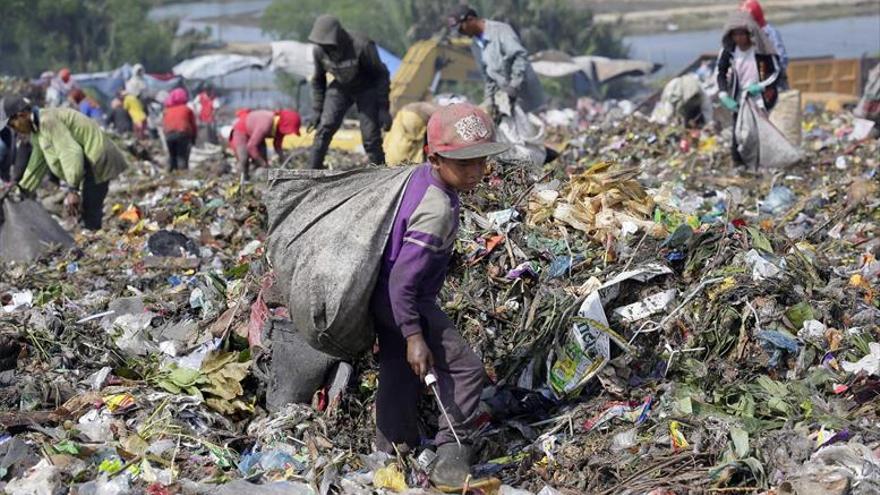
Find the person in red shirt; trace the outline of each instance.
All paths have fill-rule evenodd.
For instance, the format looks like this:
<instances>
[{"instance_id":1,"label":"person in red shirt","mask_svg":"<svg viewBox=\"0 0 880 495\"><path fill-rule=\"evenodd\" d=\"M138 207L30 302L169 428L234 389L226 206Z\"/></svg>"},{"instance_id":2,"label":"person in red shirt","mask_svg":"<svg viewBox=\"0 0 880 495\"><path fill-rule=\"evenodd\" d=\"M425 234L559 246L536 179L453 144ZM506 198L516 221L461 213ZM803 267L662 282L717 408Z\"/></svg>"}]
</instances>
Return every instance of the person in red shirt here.
<instances>
[{"instance_id":1,"label":"person in red shirt","mask_svg":"<svg viewBox=\"0 0 880 495\"><path fill-rule=\"evenodd\" d=\"M283 109L278 111L264 110L238 110L237 118L230 136L230 143L235 153L242 182L249 180L250 176L250 163L252 159L260 167L268 167L268 162L266 144L266 139L272 138L274 151L283 160L282 144L284 137L289 134L300 135L301 118L299 113L293 110Z\"/></svg>"},{"instance_id":2,"label":"person in red shirt","mask_svg":"<svg viewBox=\"0 0 880 495\"><path fill-rule=\"evenodd\" d=\"M213 87L208 86L204 91L200 92L197 98L199 109L199 122L202 126L206 141L212 144L218 144L215 115L217 98Z\"/></svg>"},{"instance_id":3,"label":"person in red shirt","mask_svg":"<svg viewBox=\"0 0 880 495\"><path fill-rule=\"evenodd\" d=\"M187 105L188 97L185 88L176 88L170 92L165 102L165 109L163 119L163 128L169 155L169 170L173 171L179 169L184 170L188 168L188 161L191 148L195 142L198 129L194 112Z\"/></svg>"}]
</instances>

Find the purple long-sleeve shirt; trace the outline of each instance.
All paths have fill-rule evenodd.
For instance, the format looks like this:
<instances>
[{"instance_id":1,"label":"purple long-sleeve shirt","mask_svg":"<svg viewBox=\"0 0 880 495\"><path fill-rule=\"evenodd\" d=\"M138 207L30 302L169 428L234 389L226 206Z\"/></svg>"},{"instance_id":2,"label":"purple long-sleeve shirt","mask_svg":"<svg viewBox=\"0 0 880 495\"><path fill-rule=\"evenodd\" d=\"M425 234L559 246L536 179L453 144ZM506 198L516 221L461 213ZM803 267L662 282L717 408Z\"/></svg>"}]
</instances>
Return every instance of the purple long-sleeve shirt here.
<instances>
[{"instance_id":1,"label":"purple long-sleeve shirt","mask_svg":"<svg viewBox=\"0 0 880 495\"><path fill-rule=\"evenodd\" d=\"M415 170L405 190L385 251L376 290L382 292L379 304L390 304L396 325L405 338L421 331L419 308L426 304L435 305L446 275L458 228L460 202L457 193L433 174L431 164L425 163Z\"/></svg>"}]
</instances>

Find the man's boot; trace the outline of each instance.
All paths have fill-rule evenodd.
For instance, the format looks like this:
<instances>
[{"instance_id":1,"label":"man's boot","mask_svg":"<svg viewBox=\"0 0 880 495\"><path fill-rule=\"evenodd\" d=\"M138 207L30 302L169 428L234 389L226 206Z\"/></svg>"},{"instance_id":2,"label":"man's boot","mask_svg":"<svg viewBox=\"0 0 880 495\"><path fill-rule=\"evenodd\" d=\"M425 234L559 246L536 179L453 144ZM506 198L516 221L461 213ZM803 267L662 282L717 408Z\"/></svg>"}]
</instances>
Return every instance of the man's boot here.
<instances>
[{"instance_id":1,"label":"man's boot","mask_svg":"<svg viewBox=\"0 0 880 495\"><path fill-rule=\"evenodd\" d=\"M460 446L455 443L446 443L438 447L436 452L437 456L430 474L430 480L437 487L442 490L445 488L457 488L462 486L470 473L473 453L473 448L469 445L462 445Z\"/></svg>"}]
</instances>

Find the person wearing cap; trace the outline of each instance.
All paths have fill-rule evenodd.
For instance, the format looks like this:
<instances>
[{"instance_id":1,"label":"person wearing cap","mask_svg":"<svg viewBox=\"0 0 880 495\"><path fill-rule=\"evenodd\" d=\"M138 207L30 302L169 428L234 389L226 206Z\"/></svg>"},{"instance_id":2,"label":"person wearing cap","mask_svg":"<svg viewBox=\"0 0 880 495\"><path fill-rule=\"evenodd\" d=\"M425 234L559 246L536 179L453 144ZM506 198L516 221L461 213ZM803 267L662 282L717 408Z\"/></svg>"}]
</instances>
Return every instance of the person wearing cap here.
<instances>
[{"instance_id":1,"label":"person wearing cap","mask_svg":"<svg viewBox=\"0 0 880 495\"><path fill-rule=\"evenodd\" d=\"M198 130L195 114L188 106L188 95L184 88L179 87L172 90L164 103L165 107L163 114L163 129L169 156L169 171L174 171L178 169L184 170L188 168L188 162L191 148L195 143Z\"/></svg>"},{"instance_id":2,"label":"person wearing cap","mask_svg":"<svg viewBox=\"0 0 880 495\"><path fill-rule=\"evenodd\" d=\"M238 111L238 118L233 127L230 138L230 143L235 153L242 182L250 179L250 163L252 159L260 167L268 167L268 161L265 140L273 138L273 148L283 162L283 151L282 146L284 137L290 134L299 135L301 121L299 113L293 110L282 110L275 112L270 110Z\"/></svg>"},{"instance_id":3,"label":"person wearing cap","mask_svg":"<svg viewBox=\"0 0 880 495\"><path fill-rule=\"evenodd\" d=\"M484 178L487 157L506 151L507 145L495 142L494 124L489 116L476 106L464 103L440 108L430 118L427 128L426 162L414 170L402 196L382 259L380 272L371 303L379 345L379 381L376 404L377 449L393 454L395 449L420 446L417 406L426 375L431 372L437 377L440 397L453 422L452 428L442 419L434 441L438 455L430 477L437 486L461 486L469 472L472 453L467 437L478 417L478 407L486 376L482 362L462 337L437 302L446 274L457 235L460 203L458 193L473 190ZM465 441L459 447L451 428Z\"/></svg>"},{"instance_id":4,"label":"person wearing cap","mask_svg":"<svg viewBox=\"0 0 880 495\"><path fill-rule=\"evenodd\" d=\"M315 68L311 83L313 99L313 120L308 128L317 127L309 164L312 169L324 168L324 159L333 136L342 124L345 114L353 104L357 104L363 146L371 163L385 164L381 132L389 130L392 123L389 108L390 76L387 68L381 60L375 43L362 35L348 33L334 16L322 15L316 19L308 40L315 45L313 50ZM332 75L332 82L327 83L327 74Z\"/></svg>"},{"instance_id":5,"label":"person wearing cap","mask_svg":"<svg viewBox=\"0 0 880 495\"><path fill-rule=\"evenodd\" d=\"M109 181L118 176L127 166L124 155L94 121L75 110L66 108L40 109L21 97L4 98L3 107L8 118L7 124L19 133L30 136L33 150L19 185L24 191L35 191L48 171L61 180L68 191L64 203L69 215L81 214L85 229L98 230L102 227L103 204L109 189Z\"/></svg>"},{"instance_id":6,"label":"person wearing cap","mask_svg":"<svg viewBox=\"0 0 880 495\"><path fill-rule=\"evenodd\" d=\"M481 18L474 9L466 5L459 5L450 12L446 25L460 34L472 38L472 51L484 77L484 95L489 104L490 112L497 122L499 107L506 106L499 100L506 99L511 108L517 104L527 113L535 112L545 104L545 96L541 84L528 59L528 53L517 34L510 25L502 22Z\"/></svg>"}]
</instances>

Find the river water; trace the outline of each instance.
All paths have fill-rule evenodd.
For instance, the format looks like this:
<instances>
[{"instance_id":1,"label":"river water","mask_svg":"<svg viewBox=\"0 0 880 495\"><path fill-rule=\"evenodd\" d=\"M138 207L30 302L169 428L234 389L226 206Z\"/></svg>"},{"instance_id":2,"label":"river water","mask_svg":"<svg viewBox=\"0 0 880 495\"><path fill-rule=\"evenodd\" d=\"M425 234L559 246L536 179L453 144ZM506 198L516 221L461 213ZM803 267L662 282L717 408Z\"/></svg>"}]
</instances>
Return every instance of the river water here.
<instances>
[{"instance_id":1,"label":"river water","mask_svg":"<svg viewBox=\"0 0 880 495\"><path fill-rule=\"evenodd\" d=\"M201 30L206 27L211 29L212 39L224 42L239 42L256 43L273 41L258 26L254 26L252 22L242 24L236 23L235 16L259 17L266 8L271 4L271 0L241 0L226 2L197 2L171 5L155 8L150 11L149 18L156 20L174 18L180 19L179 33L191 29ZM225 17L222 22L218 19Z\"/></svg>"},{"instance_id":2,"label":"river water","mask_svg":"<svg viewBox=\"0 0 880 495\"><path fill-rule=\"evenodd\" d=\"M874 16L852 17L777 25L790 57L808 57L832 55L838 58L855 58L864 55L877 55L880 51L880 14ZM699 55L705 53L716 53L720 48L721 29L713 30L665 33L625 37L625 41L631 48L630 57L661 63L664 67L658 75L665 76L677 73Z\"/></svg>"}]
</instances>

